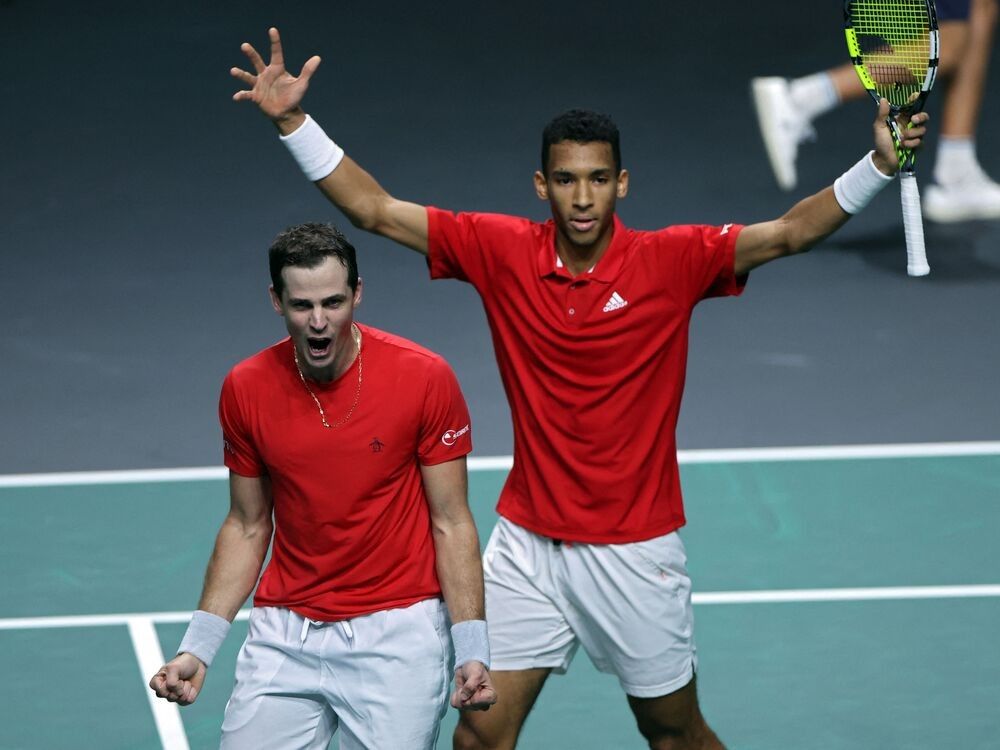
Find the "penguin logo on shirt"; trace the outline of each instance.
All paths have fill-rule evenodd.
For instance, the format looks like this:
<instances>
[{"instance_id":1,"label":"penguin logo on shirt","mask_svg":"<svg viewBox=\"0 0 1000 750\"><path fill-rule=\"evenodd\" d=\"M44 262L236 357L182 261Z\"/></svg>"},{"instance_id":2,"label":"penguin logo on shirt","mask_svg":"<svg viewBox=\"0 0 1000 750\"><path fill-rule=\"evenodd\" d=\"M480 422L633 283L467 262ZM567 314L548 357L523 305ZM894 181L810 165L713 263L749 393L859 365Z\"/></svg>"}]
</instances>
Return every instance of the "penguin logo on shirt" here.
<instances>
[{"instance_id":1,"label":"penguin logo on shirt","mask_svg":"<svg viewBox=\"0 0 1000 750\"><path fill-rule=\"evenodd\" d=\"M376 436L369 444L369 448L370 447L373 453L379 453L383 451L384 445Z\"/></svg>"}]
</instances>

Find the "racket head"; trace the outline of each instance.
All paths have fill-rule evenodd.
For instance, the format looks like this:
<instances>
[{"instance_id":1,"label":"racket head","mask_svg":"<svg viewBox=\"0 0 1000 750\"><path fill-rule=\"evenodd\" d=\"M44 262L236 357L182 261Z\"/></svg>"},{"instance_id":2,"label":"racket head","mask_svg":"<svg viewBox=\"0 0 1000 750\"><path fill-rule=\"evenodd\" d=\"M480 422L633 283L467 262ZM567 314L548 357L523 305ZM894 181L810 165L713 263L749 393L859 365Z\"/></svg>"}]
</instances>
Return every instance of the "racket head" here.
<instances>
[{"instance_id":1,"label":"racket head","mask_svg":"<svg viewBox=\"0 0 1000 750\"><path fill-rule=\"evenodd\" d=\"M920 112L935 81L939 59L939 39L936 12L932 0L844 0L845 34L852 62L863 85L877 103L883 97L890 103L891 115Z\"/></svg>"}]
</instances>

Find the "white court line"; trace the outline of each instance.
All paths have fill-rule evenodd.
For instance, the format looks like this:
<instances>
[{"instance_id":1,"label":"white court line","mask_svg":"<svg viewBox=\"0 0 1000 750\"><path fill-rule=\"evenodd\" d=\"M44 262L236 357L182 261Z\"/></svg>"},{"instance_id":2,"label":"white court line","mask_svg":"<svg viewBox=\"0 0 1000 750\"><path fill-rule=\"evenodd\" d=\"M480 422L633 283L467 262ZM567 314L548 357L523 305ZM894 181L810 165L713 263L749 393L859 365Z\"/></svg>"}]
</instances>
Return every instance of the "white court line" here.
<instances>
[{"instance_id":1,"label":"white court line","mask_svg":"<svg viewBox=\"0 0 1000 750\"><path fill-rule=\"evenodd\" d=\"M156 696L148 686L147 682L165 662L161 647L152 619L145 617L132 617L127 620L128 629L137 659L143 691L148 699L163 750L189 750L189 746L177 704L169 702Z\"/></svg>"},{"instance_id":2,"label":"white court line","mask_svg":"<svg viewBox=\"0 0 1000 750\"><path fill-rule=\"evenodd\" d=\"M738 591L698 592L693 594L693 604L704 605L735 604L907 600L1000 597L1000 583L964 585L886 587ZM37 617L31 618L0 618L0 630L38 629L119 625L128 625L135 620L147 620L154 623L185 623L191 618L191 612L152 612L124 614ZM247 620L250 610L240 610L235 620Z\"/></svg>"},{"instance_id":3,"label":"white court line","mask_svg":"<svg viewBox=\"0 0 1000 750\"><path fill-rule=\"evenodd\" d=\"M192 611L176 611L174 612L158 612L94 615L56 616L29 618L0 618L0 630L47 628L88 627L128 625L131 621L145 619L159 624L186 623L191 619ZM250 610L240 610L235 617L235 621L248 620Z\"/></svg>"},{"instance_id":4,"label":"white court line","mask_svg":"<svg viewBox=\"0 0 1000 750\"><path fill-rule=\"evenodd\" d=\"M679 462L683 464L710 463L733 463L767 461L831 460L968 456L1000 455L1000 441L973 442L856 445L787 447L678 451Z\"/></svg>"},{"instance_id":5,"label":"white court line","mask_svg":"<svg viewBox=\"0 0 1000 750\"><path fill-rule=\"evenodd\" d=\"M1000 441L818 446L688 450L677 451L680 464L763 462L772 461L833 460L1000 455ZM221 480L228 478L228 470L224 467L192 467L186 468L108 471L95 471L0 475L0 488L51 486ZM509 470L514 462L512 456L494 456L490 457L470 457L468 464L470 471Z\"/></svg>"},{"instance_id":6,"label":"white court line","mask_svg":"<svg viewBox=\"0 0 1000 750\"><path fill-rule=\"evenodd\" d=\"M994 597L1000 597L1000 584L983 584L977 585L885 587L817 589L800 589L693 593L693 603L706 605L715 604L787 603L907 600Z\"/></svg>"}]
</instances>

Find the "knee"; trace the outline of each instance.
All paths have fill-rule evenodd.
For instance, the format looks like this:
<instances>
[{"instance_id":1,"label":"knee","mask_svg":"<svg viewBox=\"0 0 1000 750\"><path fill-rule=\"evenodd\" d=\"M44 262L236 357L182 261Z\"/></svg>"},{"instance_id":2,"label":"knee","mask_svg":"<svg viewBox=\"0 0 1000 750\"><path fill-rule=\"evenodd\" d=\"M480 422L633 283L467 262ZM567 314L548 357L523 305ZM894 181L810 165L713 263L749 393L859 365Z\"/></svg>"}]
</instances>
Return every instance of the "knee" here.
<instances>
[{"instance_id":1,"label":"knee","mask_svg":"<svg viewBox=\"0 0 1000 750\"><path fill-rule=\"evenodd\" d=\"M717 737L702 718L682 727L661 727L658 732L643 732L644 736L648 743L650 750L714 750L723 748Z\"/></svg>"},{"instance_id":2,"label":"knee","mask_svg":"<svg viewBox=\"0 0 1000 750\"><path fill-rule=\"evenodd\" d=\"M483 721L476 721L476 717L482 715L469 713L462 713L453 736L453 750L504 750L515 747L513 743L508 741L502 736L496 736Z\"/></svg>"},{"instance_id":3,"label":"knee","mask_svg":"<svg viewBox=\"0 0 1000 750\"><path fill-rule=\"evenodd\" d=\"M460 720L454 732L453 739L453 750L475 750L482 746L476 733L462 720Z\"/></svg>"}]
</instances>

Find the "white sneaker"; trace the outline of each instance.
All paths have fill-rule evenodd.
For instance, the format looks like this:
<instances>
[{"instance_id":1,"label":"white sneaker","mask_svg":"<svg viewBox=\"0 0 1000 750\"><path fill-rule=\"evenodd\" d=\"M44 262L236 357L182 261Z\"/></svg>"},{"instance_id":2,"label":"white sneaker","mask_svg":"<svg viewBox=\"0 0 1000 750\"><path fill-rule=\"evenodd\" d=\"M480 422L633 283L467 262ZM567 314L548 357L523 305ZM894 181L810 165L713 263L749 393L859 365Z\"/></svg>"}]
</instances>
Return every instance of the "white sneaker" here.
<instances>
[{"instance_id":1,"label":"white sneaker","mask_svg":"<svg viewBox=\"0 0 1000 750\"><path fill-rule=\"evenodd\" d=\"M759 77L751 80L751 91L761 133L771 166L779 186L785 191L794 189L797 183L797 177L795 165L799 143L815 138L815 133L808 119L799 113L793 105L788 81L780 77Z\"/></svg>"},{"instance_id":2,"label":"white sneaker","mask_svg":"<svg viewBox=\"0 0 1000 750\"><path fill-rule=\"evenodd\" d=\"M993 181L977 164L962 181L951 185L930 184L924 191L923 200L923 213L930 220L941 223L956 222L981 219L1000 219L1000 185Z\"/></svg>"}]
</instances>

